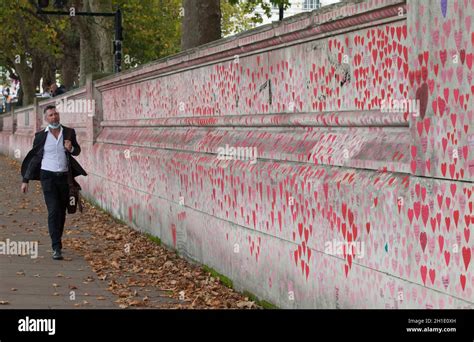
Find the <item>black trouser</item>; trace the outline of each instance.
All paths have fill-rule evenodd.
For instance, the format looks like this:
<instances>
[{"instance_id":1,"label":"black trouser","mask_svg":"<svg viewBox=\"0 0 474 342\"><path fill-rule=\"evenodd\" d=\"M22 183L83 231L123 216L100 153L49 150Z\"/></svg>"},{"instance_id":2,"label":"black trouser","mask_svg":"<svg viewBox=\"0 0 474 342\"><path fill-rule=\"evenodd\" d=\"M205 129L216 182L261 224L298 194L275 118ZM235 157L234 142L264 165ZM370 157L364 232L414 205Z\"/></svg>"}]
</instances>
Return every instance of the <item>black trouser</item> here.
<instances>
[{"instance_id":1,"label":"black trouser","mask_svg":"<svg viewBox=\"0 0 474 342\"><path fill-rule=\"evenodd\" d=\"M61 240L64 229L66 215L67 203L69 195L69 187L66 173L58 173L42 170L41 171L41 183L45 200L48 211L48 224L49 234L51 238L53 250L62 249L62 244Z\"/></svg>"}]
</instances>

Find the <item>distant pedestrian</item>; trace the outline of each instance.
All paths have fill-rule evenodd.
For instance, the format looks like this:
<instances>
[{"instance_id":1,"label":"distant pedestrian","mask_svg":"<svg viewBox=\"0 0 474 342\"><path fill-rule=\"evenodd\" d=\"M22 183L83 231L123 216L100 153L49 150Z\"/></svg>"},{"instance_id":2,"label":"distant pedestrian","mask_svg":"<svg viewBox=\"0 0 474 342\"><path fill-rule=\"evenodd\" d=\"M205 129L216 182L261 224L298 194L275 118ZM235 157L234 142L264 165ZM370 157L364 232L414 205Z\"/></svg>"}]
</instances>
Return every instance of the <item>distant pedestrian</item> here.
<instances>
[{"instance_id":1,"label":"distant pedestrian","mask_svg":"<svg viewBox=\"0 0 474 342\"><path fill-rule=\"evenodd\" d=\"M7 88L4 90L5 102L5 109L7 113L11 110L12 96L10 94L10 90L11 89Z\"/></svg>"},{"instance_id":2,"label":"distant pedestrian","mask_svg":"<svg viewBox=\"0 0 474 342\"><path fill-rule=\"evenodd\" d=\"M51 87L50 85L45 85L43 90L43 94L42 92L41 97L45 98L49 98L52 97L51 90L50 91Z\"/></svg>"},{"instance_id":3,"label":"distant pedestrian","mask_svg":"<svg viewBox=\"0 0 474 342\"><path fill-rule=\"evenodd\" d=\"M56 96L64 94L66 91L64 86L62 85L58 87L56 83L54 83L50 85L51 93L52 97L56 97Z\"/></svg>"}]
</instances>

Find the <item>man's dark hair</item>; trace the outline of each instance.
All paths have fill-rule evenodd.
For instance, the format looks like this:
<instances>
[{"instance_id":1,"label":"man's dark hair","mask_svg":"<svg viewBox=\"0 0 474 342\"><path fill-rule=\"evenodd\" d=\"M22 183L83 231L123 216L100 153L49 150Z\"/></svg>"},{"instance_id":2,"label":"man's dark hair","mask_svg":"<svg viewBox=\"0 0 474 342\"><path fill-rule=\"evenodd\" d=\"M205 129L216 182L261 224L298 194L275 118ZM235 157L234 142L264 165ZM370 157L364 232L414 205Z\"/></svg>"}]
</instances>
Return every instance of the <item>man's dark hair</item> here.
<instances>
[{"instance_id":1,"label":"man's dark hair","mask_svg":"<svg viewBox=\"0 0 474 342\"><path fill-rule=\"evenodd\" d=\"M55 109L56 108L55 105L50 105L46 106L44 110L44 114L45 114L47 110L51 109Z\"/></svg>"}]
</instances>

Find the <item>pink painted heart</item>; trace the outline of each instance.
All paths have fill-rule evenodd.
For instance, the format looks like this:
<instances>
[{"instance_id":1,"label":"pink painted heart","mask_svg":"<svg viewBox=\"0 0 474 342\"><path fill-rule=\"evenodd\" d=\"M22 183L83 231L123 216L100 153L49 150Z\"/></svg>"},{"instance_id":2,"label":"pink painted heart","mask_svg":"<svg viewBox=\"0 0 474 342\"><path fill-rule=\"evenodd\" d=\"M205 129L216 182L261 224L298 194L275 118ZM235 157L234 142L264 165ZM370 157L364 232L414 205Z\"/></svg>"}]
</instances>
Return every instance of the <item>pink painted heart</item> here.
<instances>
[{"instance_id":1,"label":"pink painted heart","mask_svg":"<svg viewBox=\"0 0 474 342\"><path fill-rule=\"evenodd\" d=\"M456 193L457 187L458 186L454 183L453 183L451 184L450 185L450 191L452 196L454 197Z\"/></svg>"},{"instance_id":2,"label":"pink painted heart","mask_svg":"<svg viewBox=\"0 0 474 342\"><path fill-rule=\"evenodd\" d=\"M453 217L456 227L458 226L459 216L459 210L455 210L454 212L453 210Z\"/></svg>"},{"instance_id":3,"label":"pink painted heart","mask_svg":"<svg viewBox=\"0 0 474 342\"><path fill-rule=\"evenodd\" d=\"M455 43L458 50L460 50L461 46L462 37L463 33L461 30L454 32Z\"/></svg>"},{"instance_id":4,"label":"pink painted heart","mask_svg":"<svg viewBox=\"0 0 474 342\"><path fill-rule=\"evenodd\" d=\"M474 57L474 53L471 53L466 55L466 65L468 66L469 70L472 70L473 61Z\"/></svg>"},{"instance_id":5,"label":"pink painted heart","mask_svg":"<svg viewBox=\"0 0 474 342\"><path fill-rule=\"evenodd\" d=\"M431 280L431 283L434 284L436 275L436 271L434 269L430 269L429 271L429 275Z\"/></svg>"},{"instance_id":6,"label":"pink painted heart","mask_svg":"<svg viewBox=\"0 0 474 342\"><path fill-rule=\"evenodd\" d=\"M447 138L442 138L441 143L442 143L443 153L446 154L446 151L448 140Z\"/></svg>"},{"instance_id":7,"label":"pink painted heart","mask_svg":"<svg viewBox=\"0 0 474 342\"><path fill-rule=\"evenodd\" d=\"M430 222L433 233L434 231L435 233L437 222L435 217L431 217L433 218L430 218Z\"/></svg>"},{"instance_id":8,"label":"pink painted heart","mask_svg":"<svg viewBox=\"0 0 474 342\"><path fill-rule=\"evenodd\" d=\"M442 194L438 194L437 197L438 205L440 209L442 208L443 198Z\"/></svg>"},{"instance_id":9,"label":"pink painted heart","mask_svg":"<svg viewBox=\"0 0 474 342\"><path fill-rule=\"evenodd\" d=\"M421 209L421 212L422 220L423 221L425 228L428 221L429 213L429 206L427 205L423 205Z\"/></svg>"},{"instance_id":10,"label":"pink painted heart","mask_svg":"<svg viewBox=\"0 0 474 342\"><path fill-rule=\"evenodd\" d=\"M439 111L439 115L442 116L443 116L445 108L446 108L446 102L440 97L437 98L437 103ZM421 108L421 103L420 106Z\"/></svg>"},{"instance_id":11,"label":"pink painted heart","mask_svg":"<svg viewBox=\"0 0 474 342\"><path fill-rule=\"evenodd\" d=\"M439 54L441 62L443 66L444 67L446 63L447 57L447 52L446 50L443 50L439 51Z\"/></svg>"},{"instance_id":12,"label":"pink painted heart","mask_svg":"<svg viewBox=\"0 0 474 342\"><path fill-rule=\"evenodd\" d=\"M450 217L445 217L445 226L448 232L449 232L450 228Z\"/></svg>"},{"instance_id":13,"label":"pink painted heart","mask_svg":"<svg viewBox=\"0 0 474 342\"><path fill-rule=\"evenodd\" d=\"M445 251L444 254L446 265L447 266L449 266L450 258L450 253L449 251Z\"/></svg>"},{"instance_id":14,"label":"pink painted heart","mask_svg":"<svg viewBox=\"0 0 474 342\"><path fill-rule=\"evenodd\" d=\"M444 251L443 250L444 244L444 237L441 235L438 236L438 241L440 252Z\"/></svg>"},{"instance_id":15,"label":"pink painted heart","mask_svg":"<svg viewBox=\"0 0 474 342\"><path fill-rule=\"evenodd\" d=\"M423 251L424 253L427 243L427 236L426 232L421 232L420 235L420 243Z\"/></svg>"},{"instance_id":16,"label":"pink painted heart","mask_svg":"<svg viewBox=\"0 0 474 342\"><path fill-rule=\"evenodd\" d=\"M429 159L428 158L425 162L427 173L428 171L428 175L431 171L431 160Z\"/></svg>"},{"instance_id":17,"label":"pink painted heart","mask_svg":"<svg viewBox=\"0 0 474 342\"><path fill-rule=\"evenodd\" d=\"M456 69L456 73L457 79L459 84L462 84L463 80L464 72L463 66L458 66Z\"/></svg>"},{"instance_id":18,"label":"pink painted heart","mask_svg":"<svg viewBox=\"0 0 474 342\"><path fill-rule=\"evenodd\" d=\"M410 223L411 224L413 220L414 213L413 209L409 208L407 211L407 213Z\"/></svg>"},{"instance_id":19,"label":"pink painted heart","mask_svg":"<svg viewBox=\"0 0 474 342\"><path fill-rule=\"evenodd\" d=\"M460 280L461 286L464 292L465 288L466 280L466 276L462 274L460 276Z\"/></svg>"},{"instance_id":20,"label":"pink painted heart","mask_svg":"<svg viewBox=\"0 0 474 342\"><path fill-rule=\"evenodd\" d=\"M428 97L428 87L427 83L423 83L420 88L417 89L416 94L416 99L419 100L419 108L420 112L419 114L422 120L423 119L424 119L426 113Z\"/></svg>"},{"instance_id":21,"label":"pink painted heart","mask_svg":"<svg viewBox=\"0 0 474 342\"><path fill-rule=\"evenodd\" d=\"M418 201L414 203L414 207L413 207L416 219L418 219L420 215L421 209L421 203Z\"/></svg>"},{"instance_id":22,"label":"pink painted heart","mask_svg":"<svg viewBox=\"0 0 474 342\"><path fill-rule=\"evenodd\" d=\"M449 38L451 31L451 21L450 19L448 20L447 21L443 23L442 28L443 26L443 31L444 33L446 38Z\"/></svg>"},{"instance_id":23,"label":"pink painted heart","mask_svg":"<svg viewBox=\"0 0 474 342\"><path fill-rule=\"evenodd\" d=\"M467 272L467 270L471 260L471 249L467 247L463 247L462 249L462 253L464 264Z\"/></svg>"},{"instance_id":24,"label":"pink painted heart","mask_svg":"<svg viewBox=\"0 0 474 342\"><path fill-rule=\"evenodd\" d=\"M420 271L423 283L426 285L426 279L427 271L427 267L423 265L423 266L420 267Z\"/></svg>"}]
</instances>

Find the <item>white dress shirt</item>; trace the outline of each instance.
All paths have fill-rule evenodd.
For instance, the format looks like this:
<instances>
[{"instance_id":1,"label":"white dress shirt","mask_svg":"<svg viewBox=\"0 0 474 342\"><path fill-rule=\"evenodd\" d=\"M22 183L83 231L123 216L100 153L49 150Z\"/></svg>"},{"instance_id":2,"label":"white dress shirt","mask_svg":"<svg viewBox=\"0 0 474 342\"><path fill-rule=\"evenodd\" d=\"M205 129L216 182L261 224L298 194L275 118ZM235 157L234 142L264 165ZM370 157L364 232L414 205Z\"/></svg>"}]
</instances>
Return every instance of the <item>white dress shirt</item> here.
<instances>
[{"instance_id":1,"label":"white dress shirt","mask_svg":"<svg viewBox=\"0 0 474 342\"><path fill-rule=\"evenodd\" d=\"M60 133L57 140L49 128L50 127L46 127L45 131L48 132L46 140L44 147L44 152L42 161L41 165L41 169L56 172L64 172L68 171L67 159L63 142L63 128L64 127L60 126Z\"/></svg>"}]
</instances>

